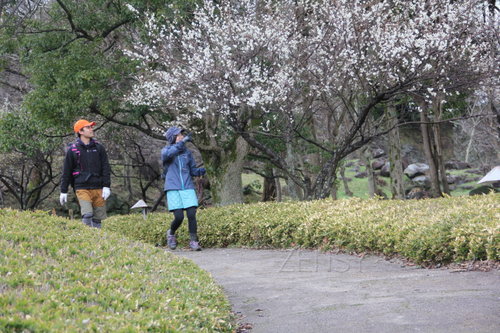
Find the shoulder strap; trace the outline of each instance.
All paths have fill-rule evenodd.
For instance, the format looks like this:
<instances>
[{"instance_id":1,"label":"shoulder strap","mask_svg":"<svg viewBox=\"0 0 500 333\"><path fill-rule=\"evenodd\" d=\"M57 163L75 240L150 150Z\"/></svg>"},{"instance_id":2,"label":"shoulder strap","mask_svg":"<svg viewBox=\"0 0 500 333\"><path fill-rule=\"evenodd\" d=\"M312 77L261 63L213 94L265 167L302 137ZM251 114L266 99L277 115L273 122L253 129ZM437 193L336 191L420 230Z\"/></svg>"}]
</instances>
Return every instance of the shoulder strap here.
<instances>
[{"instance_id":1,"label":"shoulder strap","mask_svg":"<svg viewBox=\"0 0 500 333\"><path fill-rule=\"evenodd\" d=\"M77 162L77 166L78 166L80 171L73 172L73 176L78 175L82 169L80 157L81 152L80 151L77 146L76 142L72 142L70 145L69 149L75 154Z\"/></svg>"}]
</instances>

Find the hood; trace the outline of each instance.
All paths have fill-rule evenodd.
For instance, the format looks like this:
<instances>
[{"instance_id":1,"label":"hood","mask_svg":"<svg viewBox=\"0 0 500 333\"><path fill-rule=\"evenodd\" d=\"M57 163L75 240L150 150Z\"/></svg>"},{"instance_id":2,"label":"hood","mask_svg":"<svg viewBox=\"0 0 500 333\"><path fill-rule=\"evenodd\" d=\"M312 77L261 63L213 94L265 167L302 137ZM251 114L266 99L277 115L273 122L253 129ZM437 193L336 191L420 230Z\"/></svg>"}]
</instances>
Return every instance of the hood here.
<instances>
[{"instance_id":1,"label":"hood","mask_svg":"<svg viewBox=\"0 0 500 333\"><path fill-rule=\"evenodd\" d=\"M175 138L180 132L181 134L182 129L178 127L174 126L172 127L171 127L166 131L165 136L168 143L173 144L175 143Z\"/></svg>"}]
</instances>

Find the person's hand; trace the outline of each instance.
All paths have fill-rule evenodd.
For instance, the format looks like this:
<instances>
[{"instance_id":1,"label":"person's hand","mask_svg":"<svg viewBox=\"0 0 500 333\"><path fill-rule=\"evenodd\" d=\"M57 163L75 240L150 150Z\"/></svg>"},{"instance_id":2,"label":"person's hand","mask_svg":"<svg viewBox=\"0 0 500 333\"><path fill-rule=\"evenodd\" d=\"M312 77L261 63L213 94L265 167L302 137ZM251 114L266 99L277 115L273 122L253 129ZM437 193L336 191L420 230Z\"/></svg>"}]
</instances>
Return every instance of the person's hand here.
<instances>
[{"instance_id":1,"label":"person's hand","mask_svg":"<svg viewBox=\"0 0 500 333\"><path fill-rule=\"evenodd\" d=\"M191 135L189 134L187 134L187 136L186 134L182 140L185 144L186 143L190 141L192 141Z\"/></svg>"},{"instance_id":2,"label":"person's hand","mask_svg":"<svg viewBox=\"0 0 500 333\"><path fill-rule=\"evenodd\" d=\"M202 167L203 168L199 168L200 177L201 176L202 176L206 174L206 169Z\"/></svg>"},{"instance_id":3,"label":"person's hand","mask_svg":"<svg viewBox=\"0 0 500 333\"><path fill-rule=\"evenodd\" d=\"M110 188L108 187L103 187L102 190L102 198L105 200L107 200L109 197L111 193Z\"/></svg>"},{"instance_id":4,"label":"person's hand","mask_svg":"<svg viewBox=\"0 0 500 333\"><path fill-rule=\"evenodd\" d=\"M68 195L67 193L61 193L60 196L60 203L63 207L66 202L67 204L67 199Z\"/></svg>"}]
</instances>

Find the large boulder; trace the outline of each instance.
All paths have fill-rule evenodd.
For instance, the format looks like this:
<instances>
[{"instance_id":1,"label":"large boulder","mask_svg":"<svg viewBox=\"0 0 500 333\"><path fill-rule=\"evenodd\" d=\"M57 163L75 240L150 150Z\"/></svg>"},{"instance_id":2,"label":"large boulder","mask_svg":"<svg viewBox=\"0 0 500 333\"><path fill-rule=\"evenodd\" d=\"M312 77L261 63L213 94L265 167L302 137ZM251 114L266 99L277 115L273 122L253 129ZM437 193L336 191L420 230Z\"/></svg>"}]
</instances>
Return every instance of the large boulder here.
<instances>
[{"instance_id":1,"label":"large boulder","mask_svg":"<svg viewBox=\"0 0 500 333\"><path fill-rule=\"evenodd\" d=\"M404 171L404 175L405 174L411 179L412 179L417 176L424 175L425 175L428 170L430 169L428 165L424 163L412 163L414 164L410 164Z\"/></svg>"}]
</instances>

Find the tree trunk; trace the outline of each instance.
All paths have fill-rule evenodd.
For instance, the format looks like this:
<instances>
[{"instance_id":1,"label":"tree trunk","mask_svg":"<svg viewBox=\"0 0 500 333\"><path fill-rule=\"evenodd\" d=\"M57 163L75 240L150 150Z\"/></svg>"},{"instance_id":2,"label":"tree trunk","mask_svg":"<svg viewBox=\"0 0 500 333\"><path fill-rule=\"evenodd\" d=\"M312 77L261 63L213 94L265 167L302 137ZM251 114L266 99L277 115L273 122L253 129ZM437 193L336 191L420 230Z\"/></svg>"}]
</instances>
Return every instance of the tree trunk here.
<instances>
[{"instance_id":1,"label":"tree trunk","mask_svg":"<svg viewBox=\"0 0 500 333\"><path fill-rule=\"evenodd\" d=\"M331 188L330 194L332 199L335 200L339 199L338 198L338 188L339 184L338 183L335 179Z\"/></svg>"},{"instance_id":2,"label":"tree trunk","mask_svg":"<svg viewBox=\"0 0 500 333\"><path fill-rule=\"evenodd\" d=\"M214 171L209 174L213 204L222 206L239 203L243 203L242 183L241 176L245 158L249 150L249 146L243 138L239 137L234 142L231 147L219 154L214 158L210 158L210 165Z\"/></svg>"},{"instance_id":3,"label":"tree trunk","mask_svg":"<svg viewBox=\"0 0 500 333\"><path fill-rule=\"evenodd\" d=\"M421 125L421 130L423 142L423 148L425 157L430 169L429 172L431 187L430 189L432 197L438 197L443 196L440 189L439 182L438 171L435 159L434 149L432 145L433 140L431 138L432 133L429 129L429 120L427 116L427 106L421 104L422 109L420 113Z\"/></svg>"},{"instance_id":4,"label":"tree trunk","mask_svg":"<svg viewBox=\"0 0 500 333\"><path fill-rule=\"evenodd\" d=\"M475 123L472 127L472 128L468 144L467 144L465 156L465 162L468 163L469 163L470 157L470 153L472 146L476 129Z\"/></svg>"},{"instance_id":5,"label":"tree trunk","mask_svg":"<svg viewBox=\"0 0 500 333\"><path fill-rule=\"evenodd\" d=\"M440 125L439 123L433 125L433 130L434 136L433 134L436 150L436 159L439 179L443 192L449 195L450 191L446 176L446 171L444 165L444 160L442 152L442 145Z\"/></svg>"},{"instance_id":6,"label":"tree trunk","mask_svg":"<svg viewBox=\"0 0 500 333\"><path fill-rule=\"evenodd\" d=\"M273 171L273 168L269 165L268 164L265 168L264 173L264 181L262 195L262 201L265 202L270 201L274 201L276 200L277 192L276 183Z\"/></svg>"},{"instance_id":7,"label":"tree trunk","mask_svg":"<svg viewBox=\"0 0 500 333\"><path fill-rule=\"evenodd\" d=\"M449 195L450 191L446 176L446 170L445 172L442 144L441 129L440 122L442 118L442 103L443 99L439 94L434 100L434 110L435 122L432 126L435 151L435 159L438 172L439 180L443 192Z\"/></svg>"},{"instance_id":8,"label":"tree trunk","mask_svg":"<svg viewBox=\"0 0 500 333\"><path fill-rule=\"evenodd\" d=\"M302 200L307 193L303 195L301 189L289 176L286 180L289 195L292 200ZM295 170L297 163L295 155L293 151L293 144L289 140L286 144L286 156L285 160L287 165L288 165L290 170Z\"/></svg>"},{"instance_id":9,"label":"tree trunk","mask_svg":"<svg viewBox=\"0 0 500 333\"><path fill-rule=\"evenodd\" d=\"M389 152L390 174L391 191L393 199L405 199L405 193L403 177L403 166L401 158L401 148L399 127L397 127L398 123L397 111L394 106L389 106L387 111L389 116L390 122L390 127L394 127L389 133Z\"/></svg>"},{"instance_id":10,"label":"tree trunk","mask_svg":"<svg viewBox=\"0 0 500 333\"><path fill-rule=\"evenodd\" d=\"M127 199L128 201L132 201L134 199L132 186L131 181L131 169L132 169L131 165L132 161L130 157L126 154L124 154L124 161L125 165L123 171L123 176L124 176L123 180L123 184L125 189L127 193Z\"/></svg>"},{"instance_id":11,"label":"tree trunk","mask_svg":"<svg viewBox=\"0 0 500 333\"><path fill-rule=\"evenodd\" d=\"M363 147L361 153L361 158L366 167L366 170L368 182L368 193L369 197L374 197L377 192L376 184L375 180L375 176L371 165L370 154L368 147Z\"/></svg>"},{"instance_id":12,"label":"tree trunk","mask_svg":"<svg viewBox=\"0 0 500 333\"><path fill-rule=\"evenodd\" d=\"M272 172L274 177L275 175L274 182L275 180L276 196L276 200L277 202L281 202L282 200L282 191L280 179L277 175L276 169L272 167Z\"/></svg>"},{"instance_id":13,"label":"tree trunk","mask_svg":"<svg viewBox=\"0 0 500 333\"><path fill-rule=\"evenodd\" d=\"M263 187L262 200L263 202L274 201L276 200L276 183L273 177L264 177L264 183Z\"/></svg>"},{"instance_id":14,"label":"tree trunk","mask_svg":"<svg viewBox=\"0 0 500 333\"><path fill-rule=\"evenodd\" d=\"M32 210L36 208L39 202L41 195L41 188L39 188L40 184L41 184L42 174L38 167L34 166L30 171L29 178L29 182L26 189L26 203L25 208Z\"/></svg>"},{"instance_id":15,"label":"tree trunk","mask_svg":"<svg viewBox=\"0 0 500 333\"><path fill-rule=\"evenodd\" d=\"M340 173L342 180L344 188L344 189L346 196L351 197L353 196L353 192L349 189L347 178L345 176L345 167L342 165L340 168Z\"/></svg>"}]
</instances>

